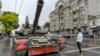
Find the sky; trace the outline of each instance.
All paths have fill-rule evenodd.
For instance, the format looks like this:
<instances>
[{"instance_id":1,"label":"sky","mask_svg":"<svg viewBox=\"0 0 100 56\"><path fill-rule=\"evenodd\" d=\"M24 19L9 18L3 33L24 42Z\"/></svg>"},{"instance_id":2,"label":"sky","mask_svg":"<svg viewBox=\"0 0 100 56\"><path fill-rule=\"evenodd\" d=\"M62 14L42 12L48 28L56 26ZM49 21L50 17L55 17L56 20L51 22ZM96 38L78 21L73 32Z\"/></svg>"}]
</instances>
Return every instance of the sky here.
<instances>
[{"instance_id":1,"label":"sky","mask_svg":"<svg viewBox=\"0 0 100 56\"><path fill-rule=\"evenodd\" d=\"M23 0L23 2L24 3L21 3L22 0L17 0L16 8L15 10L15 2L16 0L1 0L2 2L2 11L10 11L15 12L19 14L19 23L20 25L24 23L25 23L25 17L28 16L29 18L30 23L34 23L33 22L35 15L36 8L37 2L37 0ZM45 22L49 21L49 16L50 12L54 10L55 8L55 3L59 0L44 0L44 7L43 7L39 21L39 25L42 26L43 26ZM23 4L22 5L21 9L18 8L20 8L20 4ZM20 14L19 12L20 11Z\"/></svg>"}]
</instances>

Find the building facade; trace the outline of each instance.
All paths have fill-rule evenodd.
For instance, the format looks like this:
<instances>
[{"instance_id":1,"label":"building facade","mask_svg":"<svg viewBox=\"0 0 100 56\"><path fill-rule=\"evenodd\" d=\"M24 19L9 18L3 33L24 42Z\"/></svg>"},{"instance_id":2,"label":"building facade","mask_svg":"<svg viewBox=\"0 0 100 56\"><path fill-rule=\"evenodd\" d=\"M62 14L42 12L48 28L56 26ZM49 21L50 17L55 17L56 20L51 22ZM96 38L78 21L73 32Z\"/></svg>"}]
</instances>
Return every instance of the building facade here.
<instances>
[{"instance_id":1,"label":"building facade","mask_svg":"<svg viewBox=\"0 0 100 56\"><path fill-rule=\"evenodd\" d=\"M100 0L88 0L88 5L87 3L88 7L88 13L89 25L90 32L91 34L95 34L100 36L100 2L99 4Z\"/></svg>"},{"instance_id":2,"label":"building facade","mask_svg":"<svg viewBox=\"0 0 100 56\"><path fill-rule=\"evenodd\" d=\"M56 4L55 6L55 10L50 13L50 30L53 32L62 32L66 30L70 29L70 25L69 24L71 23L69 17L69 10L70 10L67 0L59 0ZM69 26L69 27L68 28L68 26Z\"/></svg>"},{"instance_id":3,"label":"building facade","mask_svg":"<svg viewBox=\"0 0 100 56\"><path fill-rule=\"evenodd\" d=\"M88 29L88 23L87 10L87 0L70 0L69 3L71 8L70 12L71 10L70 15L71 15L70 19L72 20L72 33L76 33L77 31L76 32L77 28L81 28L83 33L86 33Z\"/></svg>"},{"instance_id":4,"label":"building facade","mask_svg":"<svg viewBox=\"0 0 100 56\"><path fill-rule=\"evenodd\" d=\"M77 33L77 28L81 28L83 33L92 33L93 31L94 30L90 28L92 27L91 24L95 23L91 21L95 21L96 24L95 27L99 27L100 25L98 20L100 20L99 18L100 12L100 6L99 8L100 2L99 4L100 0L58 0L58 1L55 6L55 10L50 13L50 27L51 25L50 30L53 32L58 31L62 32L73 33Z\"/></svg>"}]
</instances>

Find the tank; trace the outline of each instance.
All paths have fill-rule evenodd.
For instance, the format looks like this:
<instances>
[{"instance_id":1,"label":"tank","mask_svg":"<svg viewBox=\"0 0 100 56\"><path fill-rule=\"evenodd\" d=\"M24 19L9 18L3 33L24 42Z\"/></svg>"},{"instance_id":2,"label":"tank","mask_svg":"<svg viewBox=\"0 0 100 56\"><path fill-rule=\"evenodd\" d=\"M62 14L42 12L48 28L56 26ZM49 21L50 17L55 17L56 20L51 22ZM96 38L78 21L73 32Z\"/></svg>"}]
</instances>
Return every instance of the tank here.
<instances>
[{"instance_id":1,"label":"tank","mask_svg":"<svg viewBox=\"0 0 100 56\"><path fill-rule=\"evenodd\" d=\"M33 29L31 31L33 32L26 33L29 31L26 29L30 29L28 19L27 18L29 17L26 17L26 26L24 27L25 28L20 31L15 33L18 33L19 35L19 33L26 36L23 37L27 36L27 39L17 39L18 37L14 39L12 50L13 52L12 51L13 55L11 56L33 56L37 55L46 54L54 52L59 52L60 48L59 50L60 46L60 42L59 44L60 40L61 42L65 40L61 38L61 39L57 37L59 36L49 36L49 37L44 35L42 36L38 36L37 32L37 28L40 15L44 4L44 1L42 0L38 0L37 3L37 7L35 17L33 23ZM30 35L32 36L29 36Z\"/></svg>"},{"instance_id":2,"label":"tank","mask_svg":"<svg viewBox=\"0 0 100 56\"><path fill-rule=\"evenodd\" d=\"M12 43L13 41L12 50L12 56L32 56L28 54L29 52L29 46L30 42L29 41L30 37L27 35L33 35L31 36L33 39L35 34L36 36L36 30L38 23L39 17L41 13L43 5L44 5L44 1L42 0L37 0L37 7L35 17L33 24L33 29L31 30L29 26L29 24L28 15L26 18L25 26L21 27L23 28L19 30L21 31L16 31L15 33L21 36L16 36L14 37Z\"/></svg>"}]
</instances>

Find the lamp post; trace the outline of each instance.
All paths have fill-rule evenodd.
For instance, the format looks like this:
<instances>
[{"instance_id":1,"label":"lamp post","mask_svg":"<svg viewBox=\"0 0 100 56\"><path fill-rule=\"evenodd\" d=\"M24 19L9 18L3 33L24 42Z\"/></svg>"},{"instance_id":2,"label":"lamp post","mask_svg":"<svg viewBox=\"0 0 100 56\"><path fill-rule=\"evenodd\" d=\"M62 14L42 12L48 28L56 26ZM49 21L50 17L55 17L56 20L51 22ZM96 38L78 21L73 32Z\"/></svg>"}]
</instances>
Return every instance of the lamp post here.
<instances>
[{"instance_id":1,"label":"lamp post","mask_svg":"<svg viewBox=\"0 0 100 56\"><path fill-rule=\"evenodd\" d=\"M60 14L58 14L59 20L59 35L60 33Z\"/></svg>"}]
</instances>

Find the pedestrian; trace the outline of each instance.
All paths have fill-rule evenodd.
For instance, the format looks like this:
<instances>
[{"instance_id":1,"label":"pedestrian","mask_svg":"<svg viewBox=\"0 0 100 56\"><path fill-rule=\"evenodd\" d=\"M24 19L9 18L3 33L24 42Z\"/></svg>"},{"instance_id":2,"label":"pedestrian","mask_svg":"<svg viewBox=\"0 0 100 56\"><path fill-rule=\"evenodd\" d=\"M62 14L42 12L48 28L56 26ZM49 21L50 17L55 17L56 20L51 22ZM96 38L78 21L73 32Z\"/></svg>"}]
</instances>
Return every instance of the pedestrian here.
<instances>
[{"instance_id":1,"label":"pedestrian","mask_svg":"<svg viewBox=\"0 0 100 56\"><path fill-rule=\"evenodd\" d=\"M79 50L80 54L80 56L84 55L82 53L82 51L81 46L83 38L83 35L80 28L78 28L77 31L78 32L76 42L77 42L77 46Z\"/></svg>"}]
</instances>

